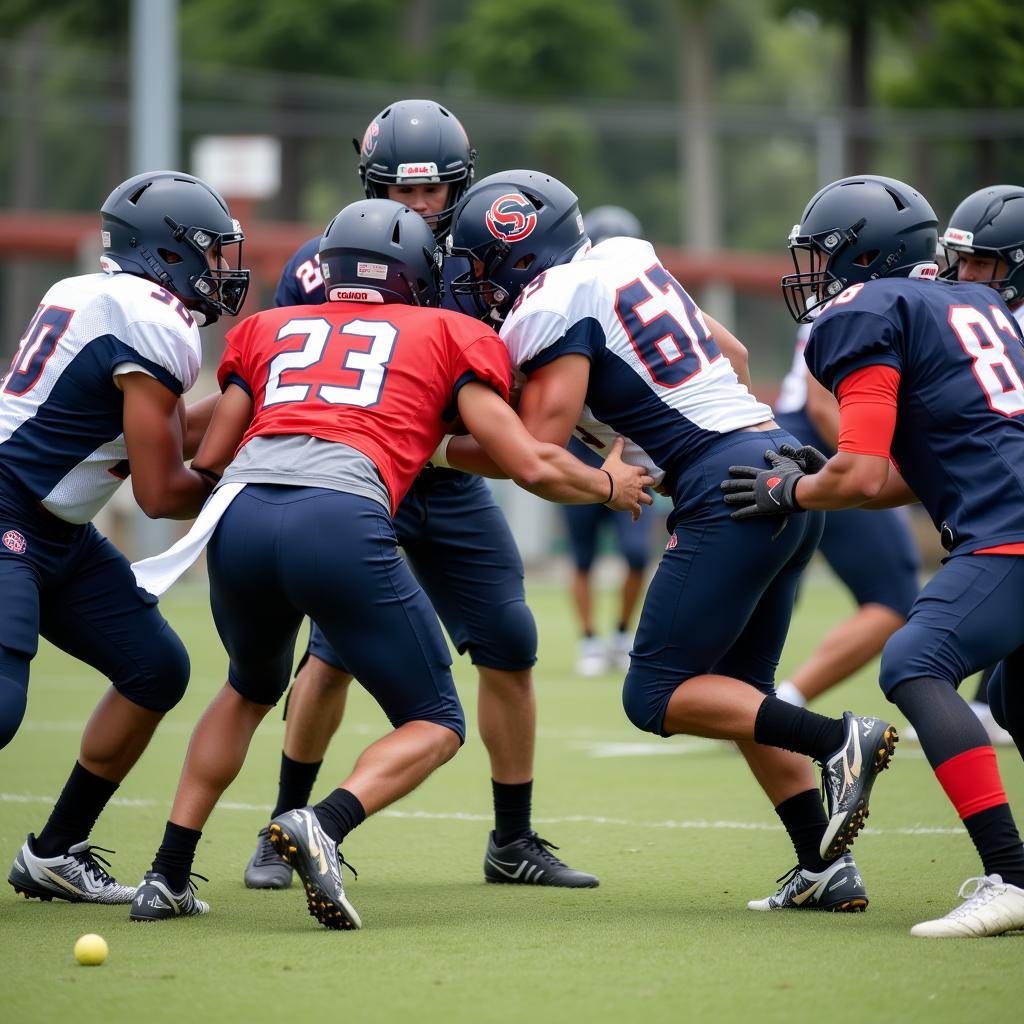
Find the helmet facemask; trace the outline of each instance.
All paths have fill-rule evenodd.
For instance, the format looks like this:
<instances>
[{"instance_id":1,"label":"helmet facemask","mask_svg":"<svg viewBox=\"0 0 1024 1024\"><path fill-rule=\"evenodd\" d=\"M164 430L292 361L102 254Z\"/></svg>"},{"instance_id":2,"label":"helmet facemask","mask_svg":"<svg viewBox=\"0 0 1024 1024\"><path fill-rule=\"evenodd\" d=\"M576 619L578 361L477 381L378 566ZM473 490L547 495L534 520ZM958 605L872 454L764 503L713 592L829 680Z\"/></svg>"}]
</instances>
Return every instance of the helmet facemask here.
<instances>
[{"instance_id":1,"label":"helmet facemask","mask_svg":"<svg viewBox=\"0 0 1024 1024\"><path fill-rule=\"evenodd\" d=\"M244 235L237 221L233 221L233 230L229 232L214 232L204 228L179 224L169 217L163 219L172 232L174 240L200 256L202 269L188 275L186 284L192 294L179 295L186 306L204 314L207 324L221 315L235 316L239 313L246 297L250 281L250 271L242 268L242 246ZM158 254L165 265L169 265L172 277L176 277L174 262L167 257L181 254L159 248ZM195 266L196 261L190 258L189 263Z\"/></svg>"}]
</instances>

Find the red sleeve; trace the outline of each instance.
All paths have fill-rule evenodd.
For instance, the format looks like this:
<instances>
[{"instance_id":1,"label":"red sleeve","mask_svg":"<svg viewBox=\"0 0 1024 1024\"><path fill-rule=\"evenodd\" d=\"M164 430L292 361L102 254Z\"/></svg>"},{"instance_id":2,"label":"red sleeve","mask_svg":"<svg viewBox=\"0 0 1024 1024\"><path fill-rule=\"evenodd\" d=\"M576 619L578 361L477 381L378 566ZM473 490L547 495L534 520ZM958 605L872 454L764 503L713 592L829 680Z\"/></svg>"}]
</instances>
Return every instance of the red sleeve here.
<instances>
[{"instance_id":1,"label":"red sleeve","mask_svg":"<svg viewBox=\"0 0 1024 1024\"><path fill-rule=\"evenodd\" d=\"M897 397L900 380L900 372L891 366L876 364L855 370L843 379L839 385L837 394L840 410L839 452L890 457L890 449L896 422L897 410Z\"/></svg>"},{"instance_id":2,"label":"red sleeve","mask_svg":"<svg viewBox=\"0 0 1024 1024\"><path fill-rule=\"evenodd\" d=\"M218 382L222 393L231 382L241 387L252 397L253 392L243 358L243 354L246 349L253 317L248 317L228 331L225 336L225 347L217 373Z\"/></svg>"},{"instance_id":3,"label":"red sleeve","mask_svg":"<svg viewBox=\"0 0 1024 1024\"><path fill-rule=\"evenodd\" d=\"M511 381L511 366L507 349L496 333L485 327L482 334L480 324L475 324L473 333L459 333L454 337L456 349L452 363L452 401L454 402L459 389L466 383L475 380L491 386L507 402L509 398Z\"/></svg>"}]
</instances>

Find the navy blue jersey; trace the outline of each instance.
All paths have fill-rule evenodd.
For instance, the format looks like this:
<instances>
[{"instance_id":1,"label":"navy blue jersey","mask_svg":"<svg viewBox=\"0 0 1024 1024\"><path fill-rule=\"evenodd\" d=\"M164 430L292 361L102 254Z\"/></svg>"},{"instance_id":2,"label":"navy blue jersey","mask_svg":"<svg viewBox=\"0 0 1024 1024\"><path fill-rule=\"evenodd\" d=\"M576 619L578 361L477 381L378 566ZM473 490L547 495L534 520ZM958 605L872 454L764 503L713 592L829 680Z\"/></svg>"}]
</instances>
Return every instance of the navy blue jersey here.
<instances>
[{"instance_id":1,"label":"navy blue jersey","mask_svg":"<svg viewBox=\"0 0 1024 1024\"><path fill-rule=\"evenodd\" d=\"M833 392L850 372L869 365L891 366L900 372L897 421L891 448L892 457L907 482L921 500L952 553L965 553L1002 544L1024 542L1024 341L1013 315L994 290L982 285L891 278L853 285L840 295L813 324L805 356L812 375Z\"/></svg>"},{"instance_id":2,"label":"navy blue jersey","mask_svg":"<svg viewBox=\"0 0 1024 1024\"><path fill-rule=\"evenodd\" d=\"M274 297L275 306L315 305L327 302L319 261L320 236L316 236L305 243L296 251L283 270ZM467 270L467 262L462 258L449 258L444 261L444 294L441 307L463 312L451 299L448 284L454 278Z\"/></svg>"}]
</instances>

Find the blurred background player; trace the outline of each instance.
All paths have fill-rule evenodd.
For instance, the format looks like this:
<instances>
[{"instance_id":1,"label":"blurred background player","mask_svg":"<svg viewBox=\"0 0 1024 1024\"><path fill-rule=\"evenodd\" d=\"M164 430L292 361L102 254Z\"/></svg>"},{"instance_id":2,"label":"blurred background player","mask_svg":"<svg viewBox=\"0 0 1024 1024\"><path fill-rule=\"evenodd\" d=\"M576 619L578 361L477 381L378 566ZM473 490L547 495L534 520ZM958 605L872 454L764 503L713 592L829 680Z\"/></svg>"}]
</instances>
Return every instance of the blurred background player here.
<instances>
[{"instance_id":1,"label":"blurred background player","mask_svg":"<svg viewBox=\"0 0 1024 1024\"><path fill-rule=\"evenodd\" d=\"M922 194L895 179L868 175L839 179L815 193L789 236L795 271L781 280L787 306L797 322L806 322L817 308L806 352L810 373L838 397L841 418L839 451L829 459L815 450L767 452L762 466L732 467L730 476L744 478L747 492L739 495L736 479L722 483L729 501L747 506L737 516L862 506L886 508L921 500L949 555L915 600L907 621L885 644L880 667L881 689L914 726L929 764L976 848L984 872L960 886L961 903L943 917L918 923L910 931L916 937L983 937L1024 927L1024 853L989 737L957 690L965 677L1004 658L989 686L1013 737L1024 742L1024 673L1019 654L1024 640L1024 446L1024 355L1019 327L1000 296L981 284L936 281L937 218Z\"/></svg>"},{"instance_id":2,"label":"blurred background player","mask_svg":"<svg viewBox=\"0 0 1024 1024\"><path fill-rule=\"evenodd\" d=\"M507 353L492 329L460 314L439 309L440 262L431 230L417 214L392 200L365 200L344 208L327 228L320 252L329 300L317 306L276 308L249 317L229 334L217 378L225 392L195 461L213 476L224 471L223 482L184 542L135 568L147 590L159 593L195 559L208 539L211 606L219 634L230 659L228 680L194 731L163 842L132 903L131 920L149 921L204 914L210 907L193 896L188 879L202 827L243 763L253 733L287 688L303 616L313 618L390 720L393 730L363 750L345 781L318 804L276 814L268 829L273 846L303 879L311 915L330 929L359 928L361 919L345 896L338 847L365 818L406 794L456 753L465 735L465 722L450 670L451 660L433 609L398 552L392 517L405 492L444 434L444 411L452 405L512 478L552 501L609 501L638 513L648 475L613 456L600 471L583 465L558 446L535 442L507 404L511 374Z\"/></svg>"},{"instance_id":3,"label":"blurred background player","mask_svg":"<svg viewBox=\"0 0 1024 1024\"><path fill-rule=\"evenodd\" d=\"M745 385L745 350L732 335L700 310L643 239L618 238L590 247L575 196L564 184L538 171L514 170L495 174L473 186L454 213L448 251L470 258L471 271L450 285L457 299L489 321L498 320L514 368L526 375L518 411L533 436L564 445L579 426L602 448L624 436L631 460L646 464L673 496L668 543L646 596L622 692L624 711L636 727L660 736L684 734L735 740L793 842L798 864L775 894L748 904L751 910L802 909L860 911L869 903L861 877L847 849L864 823L871 787L893 752L896 730L882 720L845 713L838 721L775 699L774 675L788 628L799 577L818 544L822 525L818 514L758 522L756 534L737 527L722 501L718 475L744 456L792 441ZM493 464L472 440L455 437L447 443L447 457L466 469L494 473ZM822 762L826 814L808 757Z\"/></svg>"},{"instance_id":4,"label":"blurred background player","mask_svg":"<svg viewBox=\"0 0 1024 1024\"><path fill-rule=\"evenodd\" d=\"M647 516L635 521L630 515L614 514L608 507L596 505L565 505L563 512L575 568L571 593L581 632L575 669L579 675L590 678L610 669L627 669L632 641L632 621L643 589L645 569L650 559L650 522ZM594 619L592 573L593 563L604 526L610 528L625 566L625 574L619 590L619 603L615 629L607 641L597 635ZM604 205L593 209L584 215L584 225L594 246L611 237L642 237L642 225L633 214L620 206ZM593 465L600 465L600 460L594 451L574 436L569 443L569 449L576 457Z\"/></svg>"},{"instance_id":5,"label":"blurred background player","mask_svg":"<svg viewBox=\"0 0 1024 1024\"><path fill-rule=\"evenodd\" d=\"M872 512L855 509L827 511L819 551L859 606L856 612L825 635L808 659L777 687L778 697L800 707L846 679L879 654L888 638L903 625L918 591L919 556L903 512L895 510ZM811 325L804 324L798 329L793 366L783 383L775 408L776 422L794 436L825 453L833 454L838 448L839 412L837 400L808 374L804 354Z\"/></svg>"},{"instance_id":6,"label":"blurred background player","mask_svg":"<svg viewBox=\"0 0 1024 1024\"><path fill-rule=\"evenodd\" d=\"M478 728L490 759L495 826L486 843L484 870L488 882L583 887L596 886L597 877L568 868L530 827L536 714L532 672L537 646L536 624L525 600L523 563L506 520L482 478L442 468L425 468L416 479L394 516L398 542L460 654L468 651L479 675ZM411 99L393 103L372 119L357 147L360 173L367 197L396 199L422 216L439 238L447 231L452 209L471 183L476 155L457 117L434 101ZM330 740L342 720L351 673L313 622L307 656L290 693L275 814L306 804ZM323 303L325 296L317 255L319 236L302 246L284 269L275 298L277 306ZM246 885L256 888L283 888L291 883L291 870L276 857L264 829L244 874ZM445 274L464 269L455 260Z\"/></svg>"},{"instance_id":7,"label":"blurred background player","mask_svg":"<svg viewBox=\"0 0 1024 1024\"><path fill-rule=\"evenodd\" d=\"M40 636L101 672L112 683L85 727L78 759L41 833L28 836L10 869L9 884L27 897L101 903L129 903L135 888L117 884L87 842L97 818L146 748L161 718L183 697L189 678L188 653L149 595L138 589L126 559L90 522L130 472L134 496L147 516L189 519L197 513L214 485L186 466L208 424L216 397L185 410L181 396L195 384L202 360L199 326L239 312L248 289L249 271L240 268L242 233L222 198L204 182L185 173L153 172L130 178L113 191L100 209L104 272L63 279L50 288L35 312L0 390L0 595L0 748L11 741L24 714L30 665Z\"/></svg>"}]
</instances>

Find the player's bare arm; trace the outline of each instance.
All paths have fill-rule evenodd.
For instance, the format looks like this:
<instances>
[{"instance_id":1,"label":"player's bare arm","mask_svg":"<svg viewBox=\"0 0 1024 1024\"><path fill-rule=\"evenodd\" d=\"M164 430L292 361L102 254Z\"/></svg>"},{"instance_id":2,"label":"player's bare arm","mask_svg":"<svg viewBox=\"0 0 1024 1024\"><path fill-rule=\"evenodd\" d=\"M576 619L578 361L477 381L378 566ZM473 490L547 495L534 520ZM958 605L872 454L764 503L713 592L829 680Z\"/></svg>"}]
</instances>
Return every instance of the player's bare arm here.
<instances>
[{"instance_id":1,"label":"player's bare arm","mask_svg":"<svg viewBox=\"0 0 1024 1024\"><path fill-rule=\"evenodd\" d=\"M607 503L617 510L640 514L642 504L650 504L653 500L643 491L654 481L644 471L620 461L621 441L617 444L603 469L594 469L579 461L562 446L536 440L511 408L488 386L472 382L461 389L458 396L459 411L463 421L498 469L526 489L548 500L566 503Z\"/></svg>"},{"instance_id":2,"label":"player's bare arm","mask_svg":"<svg viewBox=\"0 0 1024 1024\"><path fill-rule=\"evenodd\" d=\"M210 424L220 396L217 392L186 406L181 399L183 439L183 457L187 460L194 457Z\"/></svg>"},{"instance_id":3,"label":"player's bare arm","mask_svg":"<svg viewBox=\"0 0 1024 1024\"><path fill-rule=\"evenodd\" d=\"M177 396L163 384L142 371L119 375L117 382L124 394L124 433L130 466L133 491L139 505L150 518L192 519L197 513L211 490L210 481L182 464L184 445Z\"/></svg>"},{"instance_id":4,"label":"player's bare arm","mask_svg":"<svg viewBox=\"0 0 1024 1024\"><path fill-rule=\"evenodd\" d=\"M861 506L878 498L886 484L891 468L891 462L883 456L838 452L819 473L802 477L796 484L795 497L800 507L809 510L832 510Z\"/></svg>"},{"instance_id":5,"label":"player's bare arm","mask_svg":"<svg viewBox=\"0 0 1024 1024\"><path fill-rule=\"evenodd\" d=\"M202 439L192 464L198 472L219 478L231 461L252 419L254 402L247 392L235 384L229 384L219 398L209 426Z\"/></svg>"},{"instance_id":6,"label":"player's bare arm","mask_svg":"<svg viewBox=\"0 0 1024 1024\"><path fill-rule=\"evenodd\" d=\"M806 408L808 417L819 434L832 450L838 449L839 427L839 406L834 396L808 373L806 380L807 389Z\"/></svg>"},{"instance_id":7,"label":"player's bare arm","mask_svg":"<svg viewBox=\"0 0 1024 1024\"><path fill-rule=\"evenodd\" d=\"M749 357L747 348L726 328L705 312L703 317L718 347L728 359L738 378L748 389L752 389L749 367Z\"/></svg>"}]
</instances>

